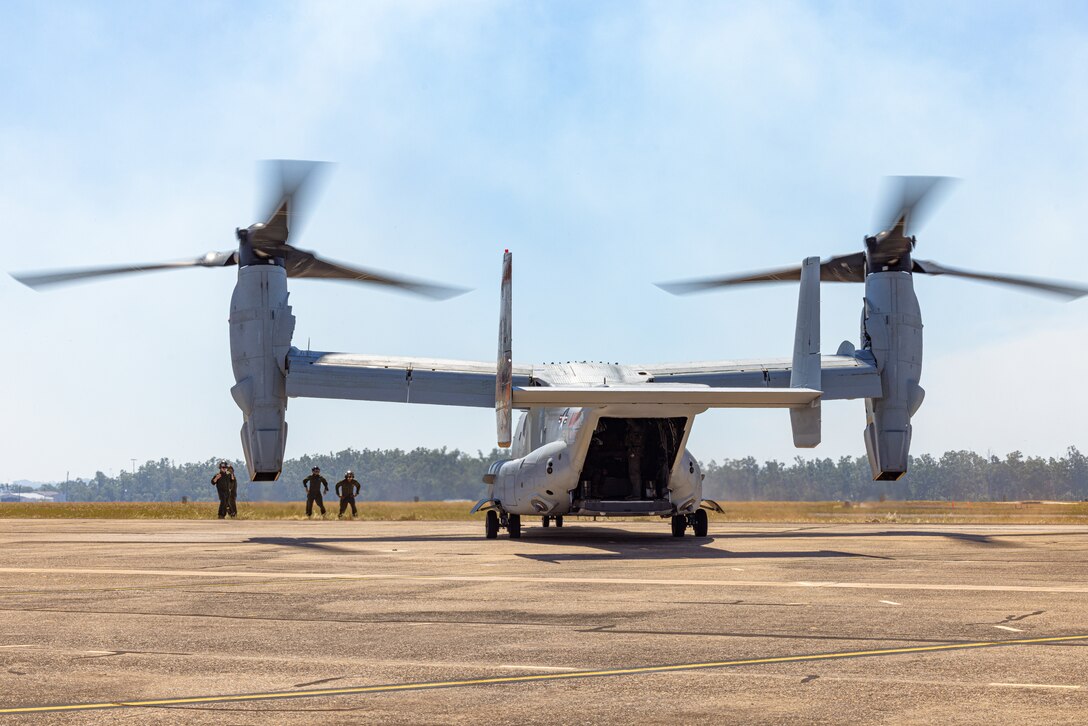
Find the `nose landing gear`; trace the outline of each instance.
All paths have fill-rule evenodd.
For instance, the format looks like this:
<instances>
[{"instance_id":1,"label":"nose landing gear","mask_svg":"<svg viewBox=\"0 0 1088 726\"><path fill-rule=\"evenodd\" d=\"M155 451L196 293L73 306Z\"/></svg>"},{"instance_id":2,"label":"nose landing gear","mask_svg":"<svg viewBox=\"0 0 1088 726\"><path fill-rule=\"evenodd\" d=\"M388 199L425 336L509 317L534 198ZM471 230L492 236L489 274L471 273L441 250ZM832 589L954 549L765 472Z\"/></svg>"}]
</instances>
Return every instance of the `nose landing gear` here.
<instances>
[{"instance_id":1,"label":"nose landing gear","mask_svg":"<svg viewBox=\"0 0 1088 726\"><path fill-rule=\"evenodd\" d=\"M542 526L546 528L550 527L550 523L554 520L556 528L560 528L563 527L563 515L556 515L552 516L542 516Z\"/></svg>"}]
</instances>

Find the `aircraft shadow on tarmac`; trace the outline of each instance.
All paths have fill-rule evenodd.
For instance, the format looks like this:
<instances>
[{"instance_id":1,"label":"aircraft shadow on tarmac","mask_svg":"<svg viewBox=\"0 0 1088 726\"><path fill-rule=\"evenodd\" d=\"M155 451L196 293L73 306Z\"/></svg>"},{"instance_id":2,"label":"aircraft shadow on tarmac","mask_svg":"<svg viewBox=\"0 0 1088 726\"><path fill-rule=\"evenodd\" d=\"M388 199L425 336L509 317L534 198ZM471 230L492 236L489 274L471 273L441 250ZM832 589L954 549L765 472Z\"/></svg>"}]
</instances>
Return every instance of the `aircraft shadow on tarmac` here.
<instances>
[{"instance_id":1,"label":"aircraft shadow on tarmac","mask_svg":"<svg viewBox=\"0 0 1088 726\"><path fill-rule=\"evenodd\" d=\"M829 531L821 527L784 531L727 533L723 536L729 539L778 539L801 538L824 538L828 539L897 537L940 538L952 539L961 542L998 547L1019 547L1023 545L1006 540L1012 538L1043 536L1059 536L1064 533L1048 532L1019 533L1015 532L996 536L953 531L893 530L856 532L843 532Z\"/></svg>"},{"instance_id":2,"label":"aircraft shadow on tarmac","mask_svg":"<svg viewBox=\"0 0 1088 726\"><path fill-rule=\"evenodd\" d=\"M708 545L728 540L730 536L698 538L692 537L676 538L667 532L651 534L580 525L576 530L542 529L528 529L523 531L524 540L532 543L568 547L594 548L595 552L564 552L516 553L521 558L550 563L594 561L612 559L637 560L765 559L828 558L861 558L888 559L878 556L834 550L787 550L737 552Z\"/></svg>"},{"instance_id":3,"label":"aircraft shadow on tarmac","mask_svg":"<svg viewBox=\"0 0 1088 726\"><path fill-rule=\"evenodd\" d=\"M525 528L519 544L564 547L593 548L593 552L515 552L516 556L526 559L552 563L604 560L608 559L643 560L748 559L847 558L892 559L875 555L829 550L735 552L708 546L715 541L714 537L700 538L690 537L676 538L666 531L660 534L633 533L613 528L579 526L574 528ZM426 542L481 542L481 536L408 535L375 537L365 536L256 537L247 538L246 543L299 548L348 554L364 554L360 550L346 545L365 546L371 544ZM510 540L501 538L489 545L501 553Z\"/></svg>"}]
</instances>

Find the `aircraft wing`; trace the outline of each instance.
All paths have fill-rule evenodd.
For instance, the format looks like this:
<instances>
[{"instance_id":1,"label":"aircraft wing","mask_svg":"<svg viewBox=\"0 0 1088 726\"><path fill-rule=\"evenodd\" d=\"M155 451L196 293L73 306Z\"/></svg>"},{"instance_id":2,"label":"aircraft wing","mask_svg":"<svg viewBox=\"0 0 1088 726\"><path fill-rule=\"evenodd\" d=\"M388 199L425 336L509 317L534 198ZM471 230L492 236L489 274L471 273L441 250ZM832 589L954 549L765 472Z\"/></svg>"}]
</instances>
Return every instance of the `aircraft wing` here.
<instances>
[{"instance_id":1,"label":"aircraft wing","mask_svg":"<svg viewBox=\"0 0 1088 726\"><path fill-rule=\"evenodd\" d=\"M328 398L495 408L496 363L442 359L381 356L375 355L305 351L292 348L287 357L286 387L288 397ZM517 387L532 386L533 367L515 365L513 369L513 385Z\"/></svg>"},{"instance_id":2,"label":"aircraft wing","mask_svg":"<svg viewBox=\"0 0 1088 726\"><path fill-rule=\"evenodd\" d=\"M632 366L639 374L644 373L650 382L697 384L718 388L789 388L792 368L792 358L732 360ZM822 400L832 400L879 397L883 395L881 381L874 361L865 351L851 355L821 355L821 378Z\"/></svg>"}]
</instances>

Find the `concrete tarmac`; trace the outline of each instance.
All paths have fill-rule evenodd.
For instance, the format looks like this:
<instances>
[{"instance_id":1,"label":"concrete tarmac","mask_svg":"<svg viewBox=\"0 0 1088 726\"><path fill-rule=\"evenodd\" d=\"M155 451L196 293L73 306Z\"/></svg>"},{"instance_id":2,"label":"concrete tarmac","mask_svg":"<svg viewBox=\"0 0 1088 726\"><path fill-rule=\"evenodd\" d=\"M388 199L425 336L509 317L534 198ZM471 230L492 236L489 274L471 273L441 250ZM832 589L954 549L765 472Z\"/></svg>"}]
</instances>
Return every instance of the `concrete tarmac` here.
<instances>
[{"instance_id":1,"label":"concrete tarmac","mask_svg":"<svg viewBox=\"0 0 1088 726\"><path fill-rule=\"evenodd\" d=\"M0 723L159 723L636 724L766 723L999 724L1088 723L1088 528L1071 526L767 525L711 523L711 537L673 539L665 522L609 523L569 520L563 529L525 526L522 540L484 540L482 522L0 520Z\"/></svg>"}]
</instances>

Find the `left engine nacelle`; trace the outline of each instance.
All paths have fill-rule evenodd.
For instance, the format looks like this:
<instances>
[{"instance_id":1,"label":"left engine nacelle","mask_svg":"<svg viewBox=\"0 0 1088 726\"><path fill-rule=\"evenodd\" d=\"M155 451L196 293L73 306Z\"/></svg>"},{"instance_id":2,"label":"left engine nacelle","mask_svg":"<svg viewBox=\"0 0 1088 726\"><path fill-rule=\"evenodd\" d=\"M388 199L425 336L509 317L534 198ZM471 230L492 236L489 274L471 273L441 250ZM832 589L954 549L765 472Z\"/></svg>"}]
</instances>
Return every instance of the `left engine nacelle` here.
<instances>
[{"instance_id":1,"label":"left engine nacelle","mask_svg":"<svg viewBox=\"0 0 1088 726\"><path fill-rule=\"evenodd\" d=\"M231 301L230 324L230 341L233 370L236 382L230 392L243 414L244 421L241 431L241 441L251 481L272 481L277 479L282 469L287 433L285 414L287 406L286 381L286 357L290 349L295 320L289 305L286 272L283 267L270 264L260 264L241 267Z\"/></svg>"}]
</instances>

